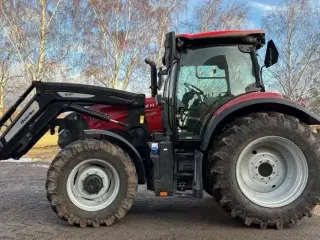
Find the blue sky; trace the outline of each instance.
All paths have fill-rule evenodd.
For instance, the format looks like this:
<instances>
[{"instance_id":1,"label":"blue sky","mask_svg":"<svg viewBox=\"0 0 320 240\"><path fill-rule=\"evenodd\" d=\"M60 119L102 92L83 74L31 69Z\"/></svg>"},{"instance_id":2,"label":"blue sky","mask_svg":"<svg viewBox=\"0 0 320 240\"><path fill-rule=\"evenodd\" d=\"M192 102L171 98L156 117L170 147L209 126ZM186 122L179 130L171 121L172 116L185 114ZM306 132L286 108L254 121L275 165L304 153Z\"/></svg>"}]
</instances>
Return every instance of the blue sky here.
<instances>
[{"instance_id":1,"label":"blue sky","mask_svg":"<svg viewBox=\"0 0 320 240\"><path fill-rule=\"evenodd\" d=\"M261 27L261 18L267 13L277 6L282 1L280 0L248 0L247 3L249 7L249 19L248 28L251 29L260 29ZM189 0L189 8L192 9L197 5L202 3L205 0ZM227 0L223 0L227 3L229 1Z\"/></svg>"}]
</instances>

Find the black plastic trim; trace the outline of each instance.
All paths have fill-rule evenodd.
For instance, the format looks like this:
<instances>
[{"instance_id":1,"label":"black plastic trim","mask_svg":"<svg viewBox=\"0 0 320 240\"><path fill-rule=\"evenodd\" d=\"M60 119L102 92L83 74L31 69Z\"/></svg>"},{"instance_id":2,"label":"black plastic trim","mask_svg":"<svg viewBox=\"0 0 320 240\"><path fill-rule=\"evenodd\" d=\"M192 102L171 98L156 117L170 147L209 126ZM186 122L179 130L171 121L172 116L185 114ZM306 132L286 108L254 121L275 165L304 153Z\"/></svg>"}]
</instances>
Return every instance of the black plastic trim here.
<instances>
[{"instance_id":1,"label":"black plastic trim","mask_svg":"<svg viewBox=\"0 0 320 240\"><path fill-rule=\"evenodd\" d=\"M256 80L256 86L257 88L261 88L262 91L265 91L265 87L264 87L260 72L260 68L259 63L257 57L257 52L255 48L253 48L251 53L251 57L253 66Z\"/></svg>"}]
</instances>

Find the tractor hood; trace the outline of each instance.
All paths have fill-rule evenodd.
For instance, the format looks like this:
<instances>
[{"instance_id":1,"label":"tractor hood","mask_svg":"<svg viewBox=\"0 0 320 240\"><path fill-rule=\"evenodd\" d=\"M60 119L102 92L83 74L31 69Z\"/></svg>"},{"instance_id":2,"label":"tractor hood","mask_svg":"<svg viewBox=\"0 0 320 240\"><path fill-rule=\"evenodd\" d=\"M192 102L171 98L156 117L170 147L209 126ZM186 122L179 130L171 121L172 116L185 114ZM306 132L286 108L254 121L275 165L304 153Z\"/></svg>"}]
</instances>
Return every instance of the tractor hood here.
<instances>
[{"instance_id":1,"label":"tractor hood","mask_svg":"<svg viewBox=\"0 0 320 240\"><path fill-rule=\"evenodd\" d=\"M145 98L145 113L146 121L148 125L149 133L156 131L163 131L162 123L161 110L161 105L157 105L155 98ZM113 106L103 105L93 105L88 108L100 112L107 114L110 118L121 122L125 122L128 115L128 107L124 106ZM98 129L111 130L115 129L119 130L123 130L123 127L114 123L102 121L85 115L83 115L84 120L86 121L90 129Z\"/></svg>"}]
</instances>

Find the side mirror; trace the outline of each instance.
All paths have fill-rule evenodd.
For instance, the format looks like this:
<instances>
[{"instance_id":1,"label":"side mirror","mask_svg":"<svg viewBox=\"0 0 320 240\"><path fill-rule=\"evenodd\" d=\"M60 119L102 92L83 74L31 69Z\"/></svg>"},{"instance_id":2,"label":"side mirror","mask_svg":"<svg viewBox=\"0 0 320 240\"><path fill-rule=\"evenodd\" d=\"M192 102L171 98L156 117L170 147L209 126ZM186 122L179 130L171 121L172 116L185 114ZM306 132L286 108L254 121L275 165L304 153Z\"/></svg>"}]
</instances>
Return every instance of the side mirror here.
<instances>
[{"instance_id":1,"label":"side mirror","mask_svg":"<svg viewBox=\"0 0 320 240\"><path fill-rule=\"evenodd\" d=\"M176 50L176 41L175 32L170 32L166 34L164 44L165 50L165 54L163 59L163 63L166 67L167 69L171 68L173 63Z\"/></svg>"},{"instance_id":2,"label":"side mirror","mask_svg":"<svg viewBox=\"0 0 320 240\"><path fill-rule=\"evenodd\" d=\"M273 41L271 40L270 40L267 45L266 55L265 57L264 64L266 68L267 68L277 63L279 55L278 51Z\"/></svg>"}]
</instances>

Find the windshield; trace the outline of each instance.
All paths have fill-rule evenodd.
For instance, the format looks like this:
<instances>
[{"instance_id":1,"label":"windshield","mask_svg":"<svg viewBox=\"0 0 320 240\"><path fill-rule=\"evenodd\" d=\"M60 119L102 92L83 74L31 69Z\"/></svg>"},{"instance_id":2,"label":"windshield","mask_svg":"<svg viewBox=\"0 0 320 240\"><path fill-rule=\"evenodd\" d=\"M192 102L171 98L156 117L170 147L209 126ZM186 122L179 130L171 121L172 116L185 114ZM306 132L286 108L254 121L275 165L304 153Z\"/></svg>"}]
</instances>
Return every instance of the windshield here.
<instances>
[{"instance_id":1,"label":"windshield","mask_svg":"<svg viewBox=\"0 0 320 240\"><path fill-rule=\"evenodd\" d=\"M176 89L177 109L183 109L184 119L180 119L183 123L180 124L180 131L185 131L193 133L199 133L203 124L207 116L224 103L238 95L246 93L246 87L250 85L255 84L256 80L255 73L252 61L251 54L240 51L238 46L217 46L197 49L188 49L181 54L177 85Z\"/></svg>"},{"instance_id":2,"label":"windshield","mask_svg":"<svg viewBox=\"0 0 320 240\"><path fill-rule=\"evenodd\" d=\"M245 89L248 85L255 83L255 77L250 53L244 53L239 50L238 46L219 46L215 47L211 47L198 49L188 49L186 53L181 55L177 97L181 100L185 92L184 87L184 83L190 83L203 91L206 96L217 96L222 93L228 93L236 96L246 92Z\"/></svg>"}]
</instances>

